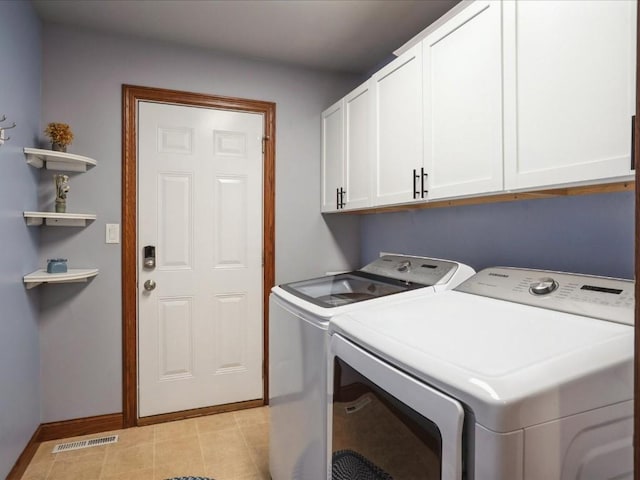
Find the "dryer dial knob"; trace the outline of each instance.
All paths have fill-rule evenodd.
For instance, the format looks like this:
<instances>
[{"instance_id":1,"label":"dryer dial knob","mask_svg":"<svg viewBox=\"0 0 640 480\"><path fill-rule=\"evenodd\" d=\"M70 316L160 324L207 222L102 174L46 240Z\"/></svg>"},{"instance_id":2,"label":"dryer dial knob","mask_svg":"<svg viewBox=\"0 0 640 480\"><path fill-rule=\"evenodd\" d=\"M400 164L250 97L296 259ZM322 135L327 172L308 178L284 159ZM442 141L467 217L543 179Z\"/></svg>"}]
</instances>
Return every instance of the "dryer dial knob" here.
<instances>
[{"instance_id":1,"label":"dryer dial knob","mask_svg":"<svg viewBox=\"0 0 640 480\"><path fill-rule=\"evenodd\" d=\"M554 279L549 277L545 277L540 279L536 282L530 285L530 292L535 295L543 295L548 294L554 291L559 287L558 283Z\"/></svg>"}]
</instances>

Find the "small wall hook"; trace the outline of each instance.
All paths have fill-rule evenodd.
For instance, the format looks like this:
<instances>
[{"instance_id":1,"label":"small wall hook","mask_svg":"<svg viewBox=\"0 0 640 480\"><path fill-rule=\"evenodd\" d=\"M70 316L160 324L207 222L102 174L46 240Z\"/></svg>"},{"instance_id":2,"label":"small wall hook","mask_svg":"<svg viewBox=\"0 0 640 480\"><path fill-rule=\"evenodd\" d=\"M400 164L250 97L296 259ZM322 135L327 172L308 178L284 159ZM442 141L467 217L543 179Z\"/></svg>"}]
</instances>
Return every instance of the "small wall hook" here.
<instances>
[{"instance_id":1,"label":"small wall hook","mask_svg":"<svg viewBox=\"0 0 640 480\"><path fill-rule=\"evenodd\" d=\"M6 141L10 140L11 137L9 137L5 136L5 130L11 129L16 127L16 123L12 122L11 126L1 126L0 124L0 145L1 145ZM0 119L0 123L6 121L7 117L3 114L1 118Z\"/></svg>"}]
</instances>

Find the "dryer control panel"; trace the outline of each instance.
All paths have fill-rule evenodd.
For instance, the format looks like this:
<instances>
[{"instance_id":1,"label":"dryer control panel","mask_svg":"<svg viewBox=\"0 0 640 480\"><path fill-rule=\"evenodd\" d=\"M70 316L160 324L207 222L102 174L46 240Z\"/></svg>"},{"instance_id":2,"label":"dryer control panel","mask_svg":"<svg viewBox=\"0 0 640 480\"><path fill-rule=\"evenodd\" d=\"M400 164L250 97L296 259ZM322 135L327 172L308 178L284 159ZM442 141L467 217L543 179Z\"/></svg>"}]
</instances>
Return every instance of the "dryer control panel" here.
<instances>
[{"instance_id":1,"label":"dryer control panel","mask_svg":"<svg viewBox=\"0 0 640 480\"><path fill-rule=\"evenodd\" d=\"M455 288L456 291L478 295L584 316L630 325L634 325L634 282L629 280L548 271L498 267L492 267L479 272Z\"/></svg>"}]
</instances>

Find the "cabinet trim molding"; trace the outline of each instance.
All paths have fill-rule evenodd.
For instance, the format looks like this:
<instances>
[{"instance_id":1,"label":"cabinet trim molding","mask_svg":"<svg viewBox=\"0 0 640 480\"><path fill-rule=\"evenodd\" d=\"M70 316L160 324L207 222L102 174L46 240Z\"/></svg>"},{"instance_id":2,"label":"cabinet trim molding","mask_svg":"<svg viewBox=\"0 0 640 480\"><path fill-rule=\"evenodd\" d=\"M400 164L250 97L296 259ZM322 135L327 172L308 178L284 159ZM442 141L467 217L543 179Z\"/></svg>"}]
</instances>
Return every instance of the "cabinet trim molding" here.
<instances>
[{"instance_id":1,"label":"cabinet trim molding","mask_svg":"<svg viewBox=\"0 0 640 480\"><path fill-rule=\"evenodd\" d=\"M483 204L530 200L546 198L619 192L635 190L635 181L627 181L607 184L560 188L544 190L515 193L509 193L429 202L421 203L403 204L371 208L341 213L344 214L358 214L362 215L383 213L387 213L435 208L441 208Z\"/></svg>"}]
</instances>

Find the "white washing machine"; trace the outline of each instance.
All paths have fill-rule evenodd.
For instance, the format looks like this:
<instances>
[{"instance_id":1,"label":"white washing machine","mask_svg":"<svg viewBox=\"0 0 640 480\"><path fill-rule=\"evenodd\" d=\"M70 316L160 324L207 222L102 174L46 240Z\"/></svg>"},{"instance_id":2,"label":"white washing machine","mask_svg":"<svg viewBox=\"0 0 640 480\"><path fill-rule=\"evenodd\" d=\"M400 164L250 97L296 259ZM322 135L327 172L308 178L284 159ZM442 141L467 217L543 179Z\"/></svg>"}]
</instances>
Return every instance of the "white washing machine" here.
<instances>
[{"instance_id":1,"label":"white washing machine","mask_svg":"<svg viewBox=\"0 0 640 480\"><path fill-rule=\"evenodd\" d=\"M489 268L478 273L452 291L429 297L409 299L397 305L363 309L335 317L330 324L328 447L327 465L333 470L333 480L362 478L405 480L421 478L448 480L617 480L633 478L632 432L633 428L634 285L632 281L561 273L505 268Z\"/></svg>"},{"instance_id":2,"label":"white washing machine","mask_svg":"<svg viewBox=\"0 0 640 480\"><path fill-rule=\"evenodd\" d=\"M326 478L326 448L327 402L326 397L328 338L328 325L331 318L338 314L356 310L365 305L375 306L392 305L409 298L426 296L453 288L471 276L475 271L466 265L451 261L402 255L385 255L358 271L302 281L274 287L270 299L269 315L270 323L269 346L270 456L270 472L273 480L322 480Z\"/></svg>"}]
</instances>

